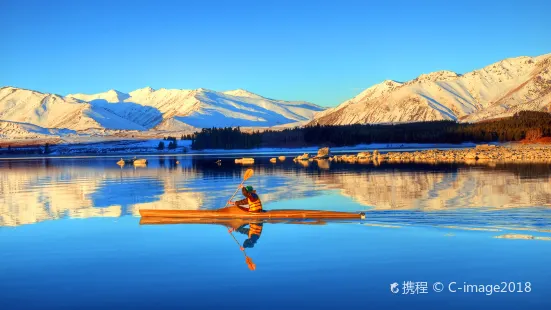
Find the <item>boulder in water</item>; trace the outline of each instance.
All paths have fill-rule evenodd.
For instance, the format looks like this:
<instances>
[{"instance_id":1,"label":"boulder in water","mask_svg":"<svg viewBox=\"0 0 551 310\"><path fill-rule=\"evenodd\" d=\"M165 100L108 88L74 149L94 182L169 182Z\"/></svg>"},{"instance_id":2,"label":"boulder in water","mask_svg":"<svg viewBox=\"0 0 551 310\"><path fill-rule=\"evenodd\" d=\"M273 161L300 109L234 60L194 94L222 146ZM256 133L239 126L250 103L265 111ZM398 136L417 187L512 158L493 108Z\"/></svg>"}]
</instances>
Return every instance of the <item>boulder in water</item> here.
<instances>
[{"instance_id":1,"label":"boulder in water","mask_svg":"<svg viewBox=\"0 0 551 310\"><path fill-rule=\"evenodd\" d=\"M309 154L307 153L305 153L302 155L297 156L294 160L297 161L309 160Z\"/></svg>"},{"instance_id":2,"label":"boulder in water","mask_svg":"<svg viewBox=\"0 0 551 310\"><path fill-rule=\"evenodd\" d=\"M319 148L316 158L319 159L328 159L331 155L330 149L329 147Z\"/></svg>"},{"instance_id":3,"label":"boulder in water","mask_svg":"<svg viewBox=\"0 0 551 310\"><path fill-rule=\"evenodd\" d=\"M235 163L238 164L254 164L254 158L243 158L239 159L235 159Z\"/></svg>"}]
</instances>

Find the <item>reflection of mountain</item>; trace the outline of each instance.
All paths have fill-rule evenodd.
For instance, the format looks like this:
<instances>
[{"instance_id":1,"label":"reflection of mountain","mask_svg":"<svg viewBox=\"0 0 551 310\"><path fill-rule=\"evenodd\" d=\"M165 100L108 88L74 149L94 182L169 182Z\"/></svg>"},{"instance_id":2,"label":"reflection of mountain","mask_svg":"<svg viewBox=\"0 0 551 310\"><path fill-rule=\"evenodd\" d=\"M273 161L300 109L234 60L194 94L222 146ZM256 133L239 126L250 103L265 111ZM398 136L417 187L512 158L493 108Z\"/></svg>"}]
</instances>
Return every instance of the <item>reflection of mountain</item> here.
<instances>
[{"instance_id":1,"label":"reflection of mountain","mask_svg":"<svg viewBox=\"0 0 551 310\"><path fill-rule=\"evenodd\" d=\"M275 201L296 198L307 197L322 194L317 189L308 175L299 173L295 175L279 169L260 167L254 167L255 175L244 185L251 185L256 189L261 197L264 204L268 204ZM216 174L211 174L210 171L203 171L202 176L189 180L185 180L181 185L191 192L197 192L204 193L204 198L201 208L208 209L223 207L235 190L241 179L242 167L236 166L236 171L219 170ZM235 200L243 198L239 190L233 200Z\"/></svg>"},{"instance_id":2,"label":"reflection of mountain","mask_svg":"<svg viewBox=\"0 0 551 310\"><path fill-rule=\"evenodd\" d=\"M181 181L186 178L186 174L180 174L177 179L168 177L164 178L163 183L164 192L153 201L149 202L139 202L134 204L132 210L132 214L139 215L139 209L143 208L146 209L178 209L195 210L201 208L205 199L205 193L201 192L193 192L184 187L180 186ZM189 178L189 174L195 174L189 171L187 175Z\"/></svg>"},{"instance_id":3,"label":"reflection of mountain","mask_svg":"<svg viewBox=\"0 0 551 310\"><path fill-rule=\"evenodd\" d=\"M39 171L22 171L18 169L3 170L0 174L0 226L12 226L37 222L47 219L56 219L64 216L71 211L75 212L91 208L93 205L91 200L88 196L96 190L96 186L93 182L79 183L69 183L62 172L50 169ZM113 214L112 210L107 214Z\"/></svg>"},{"instance_id":4,"label":"reflection of mountain","mask_svg":"<svg viewBox=\"0 0 551 310\"><path fill-rule=\"evenodd\" d=\"M145 168L135 169L131 167L117 168L113 158L105 159L85 159L0 161L0 226L14 226L59 218L116 217L126 215L137 215L140 208L159 209L215 209L223 206L240 181L245 168L231 164L218 166L210 159L180 159L180 165L172 157L162 161L154 160ZM253 166L256 174L245 184L255 186L267 209L274 206L274 202L308 197L323 196L314 204L318 209L339 209L334 199L325 199L323 195L338 193L352 198L360 204L358 210L370 205L379 210L397 209L424 210L458 209L470 207L489 207L506 208L540 206L551 206L551 171L549 167L518 166L474 167L451 165L410 165L384 164L380 166L332 164L330 170L318 169L316 162L306 168L291 162L274 166L270 164ZM242 199L239 192L234 199Z\"/></svg>"},{"instance_id":5,"label":"reflection of mountain","mask_svg":"<svg viewBox=\"0 0 551 310\"><path fill-rule=\"evenodd\" d=\"M102 217L117 217L127 214L138 213L137 208L159 208L159 206L174 208L199 208L202 200L202 193L191 193L174 190L173 182L167 178L158 178L156 169L145 169L138 171L131 169L112 169L108 170L86 167L63 166L59 167L15 167L7 169L0 165L0 226L15 226L62 218L67 216L73 218ZM184 173L179 178L185 178Z\"/></svg>"},{"instance_id":6,"label":"reflection of mountain","mask_svg":"<svg viewBox=\"0 0 551 310\"><path fill-rule=\"evenodd\" d=\"M474 207L490 207L505 208L539 206L551 206L551 178L539 179L520 179L508 172L496 170L490 173L486 170L466 168L451 172L402 171L398 170L377 171L348 174L329 174L314 181L329 188L340 189L342 194L351 197L362 204L372 206L376 209L411 209L434 210Z\"/></svg>"},{"instance_id":7,"label":"reflection of mountain","mask_svg":"<svg viewBox=\"0 0 551 310\"><path fill-rule=\"evenodd\" d=\"M180 165L169 164L175 161L168 158L146 168L136 169L132 167L118 168L105 168L113 165L112 160L102 161L106 159L80 160L42 160L30 162L0 162L0 226L14 226L67 217L75 218L98 217L117 217L129 214L138 215L139 208L158 209L212 209L224 206L227 200L238 184L243 172L242 167L233 166L215 170L199 169L184 159ZM319 186L315 184L307 174L302 173L290 174L279 169L255 167L255 175L247 184L257 188L265 204L280 200L308 197L322 194ZM242 199L241 194L237 193L235 199Z\"/></svg>"},{"instance_id":8,"label":"reflection of mountain","mask_svg":"<svg viewBox=\"0 0 551 310\"><path fill-rule=\"evenodd\" d=\"M320 190L326 189L324 187L320 187L313 183L308 175L304 174L291 175L287 174L281 175L271 175L268 174L259 176L255 186L260 189L263 200L265 204L268 203L283 200L316 196L321 194Z\"/></svg>"}]
</instances>

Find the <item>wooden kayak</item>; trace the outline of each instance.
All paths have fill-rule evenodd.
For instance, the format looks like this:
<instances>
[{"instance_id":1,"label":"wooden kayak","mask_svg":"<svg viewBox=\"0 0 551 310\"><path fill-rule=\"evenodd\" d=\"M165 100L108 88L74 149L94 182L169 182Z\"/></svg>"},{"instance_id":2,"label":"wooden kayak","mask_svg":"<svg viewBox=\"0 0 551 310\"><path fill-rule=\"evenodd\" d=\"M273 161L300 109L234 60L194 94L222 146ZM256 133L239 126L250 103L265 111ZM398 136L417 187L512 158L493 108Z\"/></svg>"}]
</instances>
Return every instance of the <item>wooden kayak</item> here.
<instances>
[{"instance_id":1,"label":"wooden kayak","mask_svg":"<svg viewBox=\"0 0 551 310\"><path fill-rule=\"evenodd\" d=\"M242 219L236 218L232 219L214 218L188 218L166 217L142 217L140 220L140 225L155 225L178 224L195 224L222 225L227 227L231 227L235 229L247 224L254 223L284 224L316 225L323 225L332 220L327 220L317 219L313 220L305 219L261 219L263 220L255 219Z\"/></svg>"},{"instance_id":2,"label":"wooden kayak","mask_svg":"<svg viewBox=\"0 0 551 310\"><path fill-rule=\"evenodd\" d=\"M173 218L208 218L231 219L235 218L242 219L256 219L260 220L265 219L364 219L364 213L339 212L335 211L307 210L267 210L263 212L249 212L233 206L215 210L166 210L144 209L139 210L141 217L148 217Z\"/></svg>"}]
</instances>

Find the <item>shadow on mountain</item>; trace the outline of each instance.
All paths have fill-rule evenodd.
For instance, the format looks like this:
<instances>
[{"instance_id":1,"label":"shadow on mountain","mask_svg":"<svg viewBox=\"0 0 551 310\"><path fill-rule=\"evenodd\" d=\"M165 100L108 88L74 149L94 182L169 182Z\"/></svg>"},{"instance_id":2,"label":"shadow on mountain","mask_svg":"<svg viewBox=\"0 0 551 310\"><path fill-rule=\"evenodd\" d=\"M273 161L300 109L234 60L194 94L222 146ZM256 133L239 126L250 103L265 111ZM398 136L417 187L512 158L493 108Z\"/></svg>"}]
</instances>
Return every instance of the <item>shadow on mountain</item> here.
<instances>
[{"instance_id":1,"label":"shadow on mountain","mask_svg":"<svg viewBox=\"0 0 551 310\"><path fill-rule=\"evenodd\" d=\"M286 108L280 108L289 114L293 114L297 119L291 119L284 116L277 111L272 111L259 105L254 104L239 100L238 104L241 108L236 107L235 103L211 93L204 93L203 95L207 102L210 103L220 109L223 109L229 112L224 114L217 110L211 109L203 109L201 113L195 112L188 116L174 117L178 120L195 127L208 127L215 125L218 127L241 126L269 126L287 124L308 119Z\"/></svg>"},{"instance_id":2,"label":"shadow on mountain","mask_svg":"<svg viewBox=\"0 0 551 310\"><path fill-rule=\"evenodd\" d=\"M92 108L88 115L96 121L102 126L107 129L147 130L153 128L162 122L163 118L162 114L157 108L146 106L131 102L124 102L110 103L103 99L97 99L90 102Z\"/></svg>"}]
</instances>

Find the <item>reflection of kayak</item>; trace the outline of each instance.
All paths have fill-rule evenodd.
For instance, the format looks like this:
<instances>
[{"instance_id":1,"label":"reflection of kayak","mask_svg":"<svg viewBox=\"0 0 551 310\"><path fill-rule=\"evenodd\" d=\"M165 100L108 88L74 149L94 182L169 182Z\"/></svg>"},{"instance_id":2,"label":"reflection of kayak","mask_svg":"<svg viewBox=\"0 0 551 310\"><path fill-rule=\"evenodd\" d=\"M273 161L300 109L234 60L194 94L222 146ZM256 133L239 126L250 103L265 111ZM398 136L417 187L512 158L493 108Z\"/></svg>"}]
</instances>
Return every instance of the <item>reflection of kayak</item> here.
<instances>
[{"instance_id":1,"label":"reflection of kayak","mask_svg":"<svg viewBox=\"0 0 551 310\"><path fill-rule=\"evenodd\" d=\"M142 217L140 220L140 225L176 224L216 224L234 228L235 229L247 224L254 223L286 224L318 225L326 225L326 220L317 219L313 220L295 219L242 219L236 218L232 219L214 218L188 218L166 217Z\"/></svg>"},{"instance_id":2,"label":"reflection of kayak","mask_svg":"<svg viewBox=\"0 0 551 310\"><path fill-rule=\"evenodd\" d=\"M193 218L210 219L214 218L223 219L282 219L357 219L364 218L364 213L356 213L329 211L313 210L269 210L262 212L249 212L233 206L215 210L166 210L144 209L139 210L141 217L183 218Z\"/></svg>"}]
</instances>

